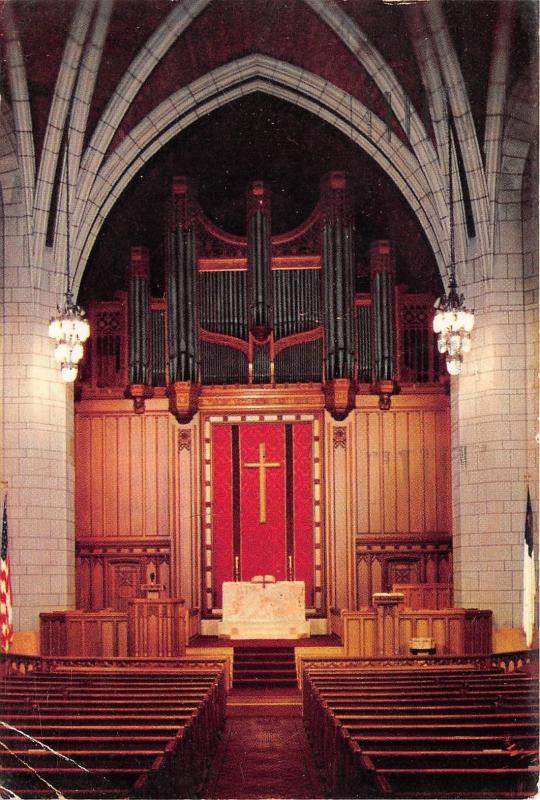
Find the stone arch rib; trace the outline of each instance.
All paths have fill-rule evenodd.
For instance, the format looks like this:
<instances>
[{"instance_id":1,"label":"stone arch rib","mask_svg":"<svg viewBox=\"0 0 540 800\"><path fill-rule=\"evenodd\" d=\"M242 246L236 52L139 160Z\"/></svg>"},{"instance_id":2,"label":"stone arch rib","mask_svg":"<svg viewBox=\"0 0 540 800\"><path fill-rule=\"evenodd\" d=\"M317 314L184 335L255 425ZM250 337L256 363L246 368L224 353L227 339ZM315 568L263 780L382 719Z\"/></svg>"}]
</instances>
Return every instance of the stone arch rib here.
<instances>
[{"instance_id":1,"label":"stone arch rib","mask_svg":"<svg viewBox=\"0 0 540 800\"><path fill-rule=\"evenodd\" d=\"M126 112L143 84L177 39L208 4L211 0L181 0L174 4L168 15L159 27L152 34L134 58L109 101L91 139L81 163L82 180L79 189L81 196L91 193L93 180L101 167L111 142ZM76 217L76 225L80 221Z\"/></svg>"},{"instance_id":2,"label":"stone arch rib","mask_svg":"<svg viewBox=\"0 0 540 800\"><path fill-rule=\"evenodd\" d=\"M365 107L342 90L313 74L287 63L265 56L253 55L232 62L211 72L169 97L142 120L119 145L109 157L93 180L92 190L86 200L79 186L77 215L80 222L73 262L79 264L75 280L75 289L79 284L91 249L101 225L114 204L137 170L175 135L201 116L247 93L262 91L302 107L329 122L363 148L383 168L411 206L427 236L442 274L447 253L447 241L438 211L445 198L433 190L415 156L397 137L387 138L385 124Z\"/></svg>"}]
</instances>

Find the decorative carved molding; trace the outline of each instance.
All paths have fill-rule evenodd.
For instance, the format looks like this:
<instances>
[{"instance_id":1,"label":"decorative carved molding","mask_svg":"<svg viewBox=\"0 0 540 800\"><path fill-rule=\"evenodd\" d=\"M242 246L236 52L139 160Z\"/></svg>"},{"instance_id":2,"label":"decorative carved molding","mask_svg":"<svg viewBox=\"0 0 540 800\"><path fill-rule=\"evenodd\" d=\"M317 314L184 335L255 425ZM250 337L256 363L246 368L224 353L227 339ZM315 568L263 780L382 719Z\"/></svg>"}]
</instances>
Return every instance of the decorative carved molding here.
<instances>
[{"instance_id":1,"label":"decorative carved molding","mask_svg":"<svg viewBox=\"0 0 540 800\"><path fill-rule=\"evenodd\" d=\"M343 421L354 407L357 387L353 380L346 378L337 378L324 384L323 388L325 399L325 406L334 418L339 421Z\"/></svg>"},{"instance_id":2,"label":"decorative carved molding","mask_svg":"<svg viewBox=\"0 0 540 800\"><path fill-rule=\"evenodd\" d=\"M78 555L83 556L87 555L130 556L135 556L139 557L151 555L160 555L167 556L170 552L170 543L168 537L156 538L158 537L138 538L134 537L129 539L96 537L91 539L79 538L76 543L76 551Z\"/></svg>"},{"instance_id":3,"label":"decorative carved molding","mask_svg":"<svg viewBox=\"0 0 540 800\"><path fill-rule=\"evenodd\" d=\"M200 385L187 381L177 381L169 386L168 390L170 411L180 423L189 423L198 409L198 400L201 389Z\"/></svg>"},{"instance_id":4,"label":"decorative carved molding","mask_svg":"<svg viewBox=\"0 0 540 800\"><path fill-rule=\"evenodd\" d=\"M429 532L420 532L357 534L356 543L358 552L365 550L383 552L389 550L420 550L432 549L436 550L443 549L451 549L452 537L448 532L441 532L431 531Z\"/></svg>"},{"instance_id":5,"label":"decorative carved molding","mask_svg":"<svg viewBox=\"0 0 540 800\"><path fill-rule=\"evenodd\" d=\"M144 413L145 409L145 401L153 396L153 389L152 387L139 384L129 384L126 390L126 396L133 399L133 406L135 413L140 414Z\"/></svg>"},{"instance_id":6,"label":"decorative carved molding","mask_svg":"<svg viewBox=\"0 0 540 800\"><path fill-rule=\"evenodd\" d=\"M184 450L191 451L192 437L191 430L180 430L179 434L178 447L179 451Z\"/></svg>"},{"instance_id":7,"label":"decorative carved molding","mask_svg":"<svg viewBox=\"0 0 540 800\"><path fill-rule=\"evenodd\" d=\"M339 427L335 427L333 431L333 444L334 448L347 448L347 431L345 427L341 426Z\"/></svg>"},{"instance_id":8,"label":"decorative carved molding","mask_svg":"<svg viewBox=\"0 0 540 800\"><path fill-rule=\"evenodd\" d=\"M308 411L319 411L323 409L324 401L320 384L297 383L277 385L273 387L253 384L245 386L235 385L210 387L202 386L199 404L200 409L208 412L213 411L228 411L232 408L236 411L246 413L277 411L284 413L288 408L301 413Z\"/></svg>"},{"instance_id":9,"label":"decorative carved molding","mask_svg":"<svg viewBox=\"0 0 540 800\"><path fill-rule=\"evenodd\" d=\"M390 409L391 405L391 396L397 392L398 390L396 382L392 380L384 381L382 380L375 383L371 390L378 395L378 406L381 411L386 411Z\"/></svg>"}]
</instances>

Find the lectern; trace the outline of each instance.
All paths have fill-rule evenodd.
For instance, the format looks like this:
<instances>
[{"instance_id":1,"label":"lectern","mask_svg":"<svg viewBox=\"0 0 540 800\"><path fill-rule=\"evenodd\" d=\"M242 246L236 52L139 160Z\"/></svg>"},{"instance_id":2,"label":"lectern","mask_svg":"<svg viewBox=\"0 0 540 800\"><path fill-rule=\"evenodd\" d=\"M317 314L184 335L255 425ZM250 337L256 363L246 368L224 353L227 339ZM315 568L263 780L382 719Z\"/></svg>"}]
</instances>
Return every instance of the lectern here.
<instances>
[{"instance_id":1,"label":"lectern","mask_svg":"<svg viewBox=\"0 0 540 800\"><path fill-rule=\"evenodd\" d=\"M128 611L128 621L129 655L135 657L173 657L185 655L186 623L185 600L157 599L137 599L129 602Z\"/></svg>"}]
</instances>

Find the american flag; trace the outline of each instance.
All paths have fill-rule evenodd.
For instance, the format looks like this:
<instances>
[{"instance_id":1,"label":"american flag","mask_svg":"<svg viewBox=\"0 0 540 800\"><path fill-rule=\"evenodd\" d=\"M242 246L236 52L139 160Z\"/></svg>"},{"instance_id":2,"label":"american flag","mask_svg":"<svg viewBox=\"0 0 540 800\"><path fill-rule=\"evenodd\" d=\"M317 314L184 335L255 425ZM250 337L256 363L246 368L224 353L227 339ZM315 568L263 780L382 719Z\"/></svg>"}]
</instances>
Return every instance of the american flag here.
<instances>
[{"instance_id":1,"label":"american flag","mask_svg":"<svg viewBox=\"0 0 540 800\"><path fill-rule=\"evenodd\" d=\"M0 551L0 651L8 653L13 635L12 610L11 584L9 567L8 542L7 497L5 497L3 506L2 529L2 535Z\"/></svg>"}]
</instances>

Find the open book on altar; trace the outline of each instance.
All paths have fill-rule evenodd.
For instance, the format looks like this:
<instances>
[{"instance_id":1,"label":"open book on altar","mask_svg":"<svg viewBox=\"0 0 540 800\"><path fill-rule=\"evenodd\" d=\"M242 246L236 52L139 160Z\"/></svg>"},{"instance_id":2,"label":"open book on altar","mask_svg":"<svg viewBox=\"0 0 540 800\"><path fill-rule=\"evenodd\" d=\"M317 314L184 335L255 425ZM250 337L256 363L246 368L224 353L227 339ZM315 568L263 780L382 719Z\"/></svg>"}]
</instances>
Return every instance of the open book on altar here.
<instances>
[{"instance_id":1,"label":"open book on altar","mask_svg":"<svg viewBox=\"0 0 540 800\"><path fill-rule=\"evenodd\" d=\"M276 583L276 576L268 574L266 575L256 575L252 577L250 582L253 583L271 584Z\"/></svg>"}]
</instances>

